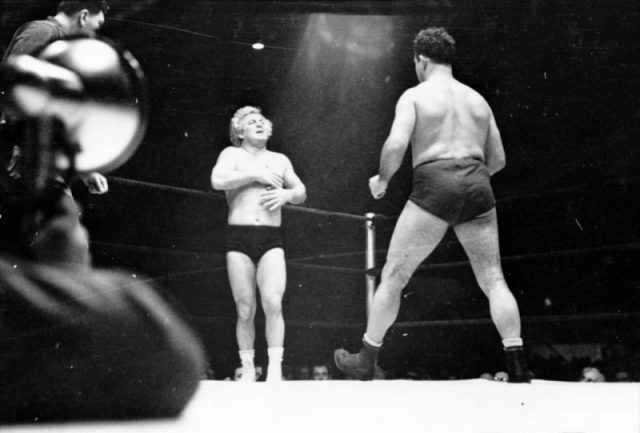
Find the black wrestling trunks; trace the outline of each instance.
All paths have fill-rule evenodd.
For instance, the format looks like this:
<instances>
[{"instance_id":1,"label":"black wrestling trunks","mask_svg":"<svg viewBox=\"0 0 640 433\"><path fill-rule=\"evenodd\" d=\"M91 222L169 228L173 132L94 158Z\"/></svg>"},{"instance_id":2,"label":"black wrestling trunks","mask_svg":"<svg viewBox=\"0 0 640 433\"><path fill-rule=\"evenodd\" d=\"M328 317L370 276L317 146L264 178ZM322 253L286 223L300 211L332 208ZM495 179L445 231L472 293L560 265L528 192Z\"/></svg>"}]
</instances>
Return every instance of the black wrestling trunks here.
<instances>
[{"instance_id":1,"label":"black wrestling trunks","mask_svg":"<svg viewBox=\"0 0 640 433\"><path fill-rule=\"evenodd\" d=\"M246 254L256 265L266 252L274 248L284 247L283 236L281 227L269 226L233 225L228 225L226 232L226 251L236 251Z\"/></svg>"},{"instance_id":2,"label":"black wrestling trunks","mask_svg":"<svg viewBox=\"0 0 640 433\"><path fill-rule=\"evenodd\" d=\"M409 199L422 208L452 225L468 221L490 210L495 207L495 200L490 183L490 177L488 169L483 162L472 158L430 161L417 165L414 169L413 189Z\"/></svg>"}]
</instances>

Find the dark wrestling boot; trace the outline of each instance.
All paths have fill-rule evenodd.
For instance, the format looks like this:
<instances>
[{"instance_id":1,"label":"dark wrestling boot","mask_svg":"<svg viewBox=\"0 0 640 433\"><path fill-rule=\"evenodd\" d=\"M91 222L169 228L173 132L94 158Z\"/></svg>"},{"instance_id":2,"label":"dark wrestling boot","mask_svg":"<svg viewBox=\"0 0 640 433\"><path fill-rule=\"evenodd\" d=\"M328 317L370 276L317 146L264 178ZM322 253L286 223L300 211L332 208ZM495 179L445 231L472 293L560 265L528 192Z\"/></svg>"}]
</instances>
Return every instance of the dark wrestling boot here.
<instances>
[{"instance_id":1,"label":"dark wrestling boot","mask_svg":"<svg viewBox=\"0 0 640 433\"><path fill-rule=\"evenodd\" d=\"M522 346L516 346L514 347L505 348L507 367L510 383L531 383L531 378L527 366L526 360Z\"/></svg>"},{"instance_id":2,"label":"dark wrestling boot","mask_svg":"<svg viewBox=\"0 0 640 433\"><path fill-rule=\"evenodd\" d=\"M379 349L370 345L363 341L363 345L359 353L355 354L352 354L343 349L338 349L334 351L334 362L339 369L348 376L364 381L372 380L374 375L376 359Z\"/></svg>"}]
</instances>

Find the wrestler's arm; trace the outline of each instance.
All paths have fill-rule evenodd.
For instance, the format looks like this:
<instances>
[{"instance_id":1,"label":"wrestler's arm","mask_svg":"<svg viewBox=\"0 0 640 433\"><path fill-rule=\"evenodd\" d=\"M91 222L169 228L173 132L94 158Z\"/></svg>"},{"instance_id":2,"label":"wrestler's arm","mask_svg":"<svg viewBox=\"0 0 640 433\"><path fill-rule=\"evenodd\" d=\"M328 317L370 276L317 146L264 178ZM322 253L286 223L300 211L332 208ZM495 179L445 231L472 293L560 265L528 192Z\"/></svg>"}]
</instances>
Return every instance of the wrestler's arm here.
<instances>
[{"instance_id":1,"label":"wrestler's arm","mask_svg":"<svg viewBox=\"0 0 640 433\"><path fill-rule=\"evenodd\" d=\"M233 147L226 147L221 153L212 171L211 178L212 187L217 190L232 190L247 185L251 183L258 182L278 188L282 186L282 181L281 176L267 169L247 170L236 170L236 155L237 149Z\"/></svg>"},{"instance_id":2,"label":"wrestler's arm","mask_svg":"<svg viewBox=\"0 0 640 433\"><path fill-rule=\"evenodd\" d=\"M255 182L250 171L240 171L236 170L235 154L236 149L231 147L227 147L220 154L211 174L211 183L214 190L226 190L233 189Z\"/></svg>"},{"instance_id":3,"label":"wrestler's arm","mask_svg":"<svg viewBox=\"0 0 640 433\"><path fill-rule=\"evenodd\" d=\"M485 162L489 171L490 175L492 175L503 169L506 164L506 157L500 133L497 126L493 113L491 113L489 121L489 126L484 148L485 150Z\"/></svg>"},{"instance_id":4,"label":"wrestler's arm","mask_svg":"<svg viewBox=\"0 0 640 433\"><path fill-rule=\"evenodd\" d=\"M306 191L306 187L298 176L295 172L291 163L288 158L285 157L286 161L286 168L284 174L284 186L290 197L287 201L293 204L299 204L305 201L307 196Z\"/></svg>"},{"instance_id":5,"label":"wrestler's arm","mask_svg":"<svg viewBox=\"0 0 640 433\"><path fill-rule=\"evenodd\" d=\"M283 155L285 167L283 178L284 182L284 188L269 189L261 193L261 205L270 211L274 211L285 205L286 203L299 204L306 200L306 188L293 169L292 165L287 157Z\"/></svg>"},{"instance_id":6,"label":"wrestler's arm","mask_svg":"<svg viewBox=\"0 0 640 433\"><path fill-rule=\"evenodd\" d=\"M416 117L411 88L401 96L397 103L395 116L390 133L383 146L380 159L379 174L379 180L383 183L387 184L401 165L412 134L415 126Z\"/></svg>"}]
</instances>

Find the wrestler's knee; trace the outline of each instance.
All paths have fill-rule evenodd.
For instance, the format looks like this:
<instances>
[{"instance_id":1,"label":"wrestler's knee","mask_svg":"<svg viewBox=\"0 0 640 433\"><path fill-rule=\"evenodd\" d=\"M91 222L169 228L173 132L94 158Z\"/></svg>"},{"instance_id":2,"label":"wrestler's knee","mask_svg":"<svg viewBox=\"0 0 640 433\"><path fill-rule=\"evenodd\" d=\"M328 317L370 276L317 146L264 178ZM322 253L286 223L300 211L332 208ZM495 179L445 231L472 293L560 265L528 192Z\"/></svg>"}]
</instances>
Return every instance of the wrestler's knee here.
<instances>
[{"instance_id":1,"label":"wrestler's knee","mask_svg":"<svg viewBox=\"0 0 640 433\"><path fill-rule=\"evenodd\" d=\"M264 309L265 315L277 315L281 313L282 309L282 294L271 294L271 295L264 297L262 304Z\"/></svg>"},{"instance_id":2,"label":"wrestler's knee","mask_svg":"<svg viewBox=\"0 0 640 433\"><path fill-rule=\"evenodd\" d=\"M487 296L493 290L501 288L506 287L506 282L503 274L501 269L497 268L490 268L480 272L476 275L476 279L479 286Z\"/></svg>"},{"instance_id":3,"label":"wrestler's knee","mask_svg":"<svg viewBox=\"0 0 640 433\"><path fill-rule=\"evenodd\" d=\"M412 271L398 261L388 261L383 268L381 278L387 288L392 291L401 292L403 288L407 285L412 275Z\"/></svg>"},{"instance_id":4,"label":"wrestler's knee","mask_svg":"<svg viewBox=\"0 0 640 433\"><path fill-rule=\"evenodd\" d=\"M254 320L256 309L255 301L251 301L242 299L236 301L236 308L237 312L238 320L242 322L251 322Z\"/></svg>"}]
</instances>

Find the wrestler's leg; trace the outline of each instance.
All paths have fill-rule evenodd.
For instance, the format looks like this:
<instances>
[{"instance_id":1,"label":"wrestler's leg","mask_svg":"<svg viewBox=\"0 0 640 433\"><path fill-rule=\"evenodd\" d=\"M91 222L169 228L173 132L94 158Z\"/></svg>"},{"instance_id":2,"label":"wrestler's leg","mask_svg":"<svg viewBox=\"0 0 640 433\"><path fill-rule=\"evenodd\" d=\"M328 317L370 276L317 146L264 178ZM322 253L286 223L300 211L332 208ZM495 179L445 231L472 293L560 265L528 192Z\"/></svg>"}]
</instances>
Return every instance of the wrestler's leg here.
<instances>
[{"instance_id":1,"label":"wrestler's leg","mask_svg":"<svg viewBox=\"0 0 640 433\"><path fill-rule=\"evenodd\" d=\"M262 306L265 316L265 332L268 346L269 362L267 377L267 381L280 381L282 374L281 367L285 330L285 326L282 309L282 301L286 285L286 268L284 252L282 248L273 248L265 253L260 260L257 269L257 281L261 296Z\"/></svg>"},{"instance_id":2,"label":"wrestler's leg","mask_svg":"<svg viewBox=\"0 0 640 433\"><path fill-rule=\"evenodd\" d=\"M351 354L343 349L339 349L334 352L334 360L338 368L351 377L363 380L372 380L377 353L387 331L396 319L399 311L402 291L419 265L433 250L443 238L448 228L448 223L433 215L409 201L405 206L394 229L389 248L386 262L382 270L381 281L374 295L362 348L358 354Z\"/></svg>"},{"instance_id":3,"label":"wrestler's leg","mask_svg":"<svg viewBox=\"0 0 640 433\"><path fill-rule=\"evenodd\" d=\"M241 360L243 367L243 380L247 381L255 380L255 368L253 362L253 355L255 336L255 328L254 321L256 310L256 267L250 258L242 252L230 251L227 254L227 266L229 279L232 292L236 306L237 313L236 334Z\"/></svg>"},{"instance_id":4,"label":"wrestler's leg","mask_svg":"<svg viewBox=\"0 0 640 433\"><path fill-rule=\"evenodd\" d=\"M367 337L377 343L381 343L388 329L396 319L399 311L402 292L417 268L431 253L447 232L448 223L419 207L409 200L403 210L394 229L390 243L385 264L382 269L381 280L374 295L366 332Z\"/></svg>"},{"instance_id":5,"label":"wrestler's leg","mask_svg":"<svg viewBox=\"0 0 640 433\"><path fill-rule=\"evenodd\" d=\"M478 284L489 300L490 313L500 335L503 339L520 337L520 318L517 303L506 283L501 266L498 235L496 210L494 209L470 221L453 226L454 230L469 259Z\"/></svg>"},{"instance_id":6,"label":"wrestler's leg","mask_svg":"<svg viewBox=\"0 0 640 433\"><path fill-rule=\"evenodd\" d=\"M507 359L507 366L510 382L530 382L530 376L526 364L521 336L521 329L520 316L516 300L507 285L501 268L496 210L494 209L470 221L454 226L454 231L468 256L479 286L488 297L491 317L502 339Z\"/></svg>"},{"instance_id":7,"label":"wrestler's leg","mask_svg":"<svg viewBox=\"0 0 640 433\"><path fill-rule=\"evenodd\" d=\"M260 292L262 302L262 306L265 314L266 326L265 332L267 341L269 347L282 347L284 340L285 327L282 311L282 299L284 294L286 283L286 268L283 248L273 248L265 253L260 260L257 269L257 281Z\"/></svg>"}]
</instances>

